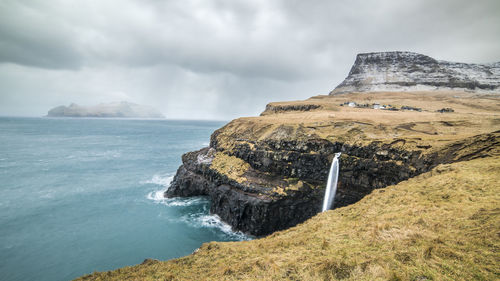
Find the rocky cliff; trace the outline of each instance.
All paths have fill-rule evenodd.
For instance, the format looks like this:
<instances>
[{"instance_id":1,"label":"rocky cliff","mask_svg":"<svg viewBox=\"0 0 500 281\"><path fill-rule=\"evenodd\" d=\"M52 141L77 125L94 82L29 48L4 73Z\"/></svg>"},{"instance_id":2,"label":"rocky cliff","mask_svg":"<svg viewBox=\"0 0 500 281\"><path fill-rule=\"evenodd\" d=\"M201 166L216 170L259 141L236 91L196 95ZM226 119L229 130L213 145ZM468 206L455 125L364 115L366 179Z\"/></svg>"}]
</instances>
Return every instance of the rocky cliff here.
<instances>
[{"instance_id":1,"label":"rocky cliff","mask_svg":"<svg viewBox=\"0 0 500 281\"><path fill-rule=\"evenodd\" d=\"M480 92L498 92L500 88L500 62L488 64L471 64L440 61L425 55L409 52L381 52L377 53L366 53L357 55L355 62L346 79L329 94L339 94L353 92L392 91L413 90L458 89Z\"/></svg>"},{"instance_id":2,"label":"rocky cliff","mask_svg":"<svg viewBox=\"0 0 500 281\"><path fill-rule=\"evenodd\" d=\"M73 103L68 106L59 106L49 110L47 116L50 117L95 117L118 118L166 118L160 112L150 106L140 105L123 101L122 102L104 103L94 106L81 106Z\"/></svg>"},{"instance_id":3,"label":"rocky cliff","mask_svg":"<svg viewBox=\"0 0 500 281\"><path fill-rule=\"evenodd\" d=\"M342 152L339 185L334 207L346 206L358 201L373 190L397 183L427 171L437 165L487 156L498 150L500 141L500 125L497 113L500 108L499 99L452 92L424 93L402 93L350 94L338 96L319 96L303 102L272 103L262 117L236 119L213 133L209 147L186 154L170 188L165 193L166 197L205 195L211 198L211 212L218 215L235 229L259 236L290 227L311 217L320 211L329 166L335 152ZM419 107L421 111L401 110L395 111L339 106L349 100L364 103L376 101L382 104L400 104L410 108ZM440 113L439 108L454 107L454 113Z\"/></svg>"}]
</instances>

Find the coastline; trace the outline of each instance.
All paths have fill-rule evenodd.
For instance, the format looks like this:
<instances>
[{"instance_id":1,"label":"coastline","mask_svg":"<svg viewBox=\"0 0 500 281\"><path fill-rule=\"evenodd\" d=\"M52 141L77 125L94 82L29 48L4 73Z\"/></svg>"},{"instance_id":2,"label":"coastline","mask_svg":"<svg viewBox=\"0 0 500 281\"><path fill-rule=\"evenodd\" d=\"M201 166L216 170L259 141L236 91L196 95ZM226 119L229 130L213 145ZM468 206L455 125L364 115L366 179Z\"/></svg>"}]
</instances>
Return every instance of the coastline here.
<instances>
[{"instance_id":1,"label":"coastline","mask_svg":"<svg viewBox=\"0 0 500 281\"><path fill-rule=\"evenodd\" d=\"M405 52L382 53L360 54L346 79L336 88L349 90L344 93L333 92L300 101L275 102L268 104L260 116L234 119L212 133L209 146L185 154L170 187L163 195L167 198L209 196L211 203L210 212L218 216L235 230L258 236L256 240L230 243L207 242L192 254L183 258L166 261L145 260L141 265L83 276L80 280L155 280L159 278L170 280L200 279L205 280L272 280L281 279L304 280L377 280L492 279L495 275L495 253L500 244L496 232L498 221L500 146L500 96L498 90L497 64L491 64L489 72L475 64L461 64L438 61L420 54ZM330 165L335 153L341 153L338 187L333 210L320 213ZM441 76L458 67L466 69L461 75ZM437 86L432 90L425 88L406 88L419 84ZM474 80L479 73L482 84ZM374 70L379 78L371 79ZM382 75L388 71L395 75Z\"/></svg>"}]
</instances>

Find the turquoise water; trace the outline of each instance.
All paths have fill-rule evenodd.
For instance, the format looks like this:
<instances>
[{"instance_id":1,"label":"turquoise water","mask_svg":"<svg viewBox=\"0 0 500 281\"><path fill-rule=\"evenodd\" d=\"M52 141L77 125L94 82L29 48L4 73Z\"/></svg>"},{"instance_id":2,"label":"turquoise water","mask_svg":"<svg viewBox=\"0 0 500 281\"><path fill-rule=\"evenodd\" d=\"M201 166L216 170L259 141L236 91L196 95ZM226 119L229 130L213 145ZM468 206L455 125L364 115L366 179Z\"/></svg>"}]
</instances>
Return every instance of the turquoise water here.
<instances>
[{"instance_id":1,"label":"turquoise water","mask_svg":"<svg viewBox=\"0 0 500 281\"><path fill-rule=\"evenodd\" d=\"M229 227L209 214L209 202L203 197L184 199L165 199L161 196L181 162L182 153L207 146L211 132L222 126L222 122L147 120L12 118L0 118L0 280L67 280L95 271L102 271L139 263L148 258L165 260L190 254L205 241L230 241L246 239L243 235L231 232Z\"/></svg>"}]
</instances>

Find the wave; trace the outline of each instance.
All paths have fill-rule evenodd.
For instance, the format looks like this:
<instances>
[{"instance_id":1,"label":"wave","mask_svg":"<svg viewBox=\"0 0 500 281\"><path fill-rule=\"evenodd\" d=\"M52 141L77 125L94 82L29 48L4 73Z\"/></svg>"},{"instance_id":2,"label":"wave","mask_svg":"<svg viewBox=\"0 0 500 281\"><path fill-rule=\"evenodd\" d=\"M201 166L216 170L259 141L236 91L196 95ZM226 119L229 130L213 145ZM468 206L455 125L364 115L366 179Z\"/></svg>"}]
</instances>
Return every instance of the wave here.
<instances>
[{"instance_id":1,"label":"wave","mask_svg":"<svg viewBox=\"0 0 500 281\"><path fill-rule=\"evenodd\" d=\"M166 175L155 175L149 180L141 182L143 183L150 184L154 184L162 186L168 188L173 180L174 176L170 174Z\"/></svg>"},{"instance_id":2,"label":"wave","mask_svg":"<svg viewBox=\"0 0 500 281\"><path fill-rule=\"evenodd\" d=\"M174 177L173 175L169 174L164 175L160 175L156 174L158 175L154 175L151 179L146 181L142 181L141 184L153 184L158 185L162 187L161 189L149 192L146 196L147 199L152 200L158 203L162 203L166 200L167 200L164 196L164 194L168 189Z\"/></svg>"},{"instance_id":3,"label":"wave","mask_svg":"<svg viewBox=\"0 0 500 281\"><path fill-rule=\"evenodd\" d=\"M167 199L164 196L164 192L167 190L156 190L158 191L153 191L147 194L146 198L150 200L152 200L158 202L163 201L161 200Z\"/></svg>"},{"instance_id":4,"label":"wave","mask_svg":"<svg viewBox=\"0 0 500 281\"><path fill-rule=\"evenodd\" d=\"M204 204L208 204L209 200L205 198L201 197L194 197L190 198L170 198L166 200L165 200L164 204L170 206L188 206Z\"/></svg>"},{"instance_id":5,"label":"wave","mask_svg":"<svg viewBox=\"0 0 500 281\"><path fill-rule=\"evenodd\" d=\"M103 151L77 151L71 154L66 156L66 159L75 159L81 161L88 161L105 160L109 160L119 158L122 156L122 152L119 150L107 150Z\"/></svg>"},{"instance_id":6,"label":"wave","mask_svg":"<svg viewBox=\"0 0 500 281\"><path fill-rule=\"evenodd\" d=\"M214 214L208 215L205 213L198 213L182 217L182 220L194 227L199 228L207 228L216 229L220 231L228 238L234 240L251 240L252 238L251 236L247 235L242 232L238 231L233 231L231 226L221 220L219 216Z\"/></svg>"},{"instance_id":7,"label":"wave","mask_svg":"<svg viewBox=\"0 0 500 281\"><path fill-rule=\"evenodd\" d=\"M178 198L165 198L164 194L168 189L175 176L169 174L167 175L155 175L149 180L142 182L144 184L153 184L158 185L162 187L161 189L152 191L147 194L146 198L155 202L168 206L175 206L173 207L182 206L189 206L193 205L206 204L209 202L206 198L200 197Z\"/></svg>"},{"instance_id":8,"label":"wave","mask_svg":"<svg viewBox=\"0 0 500 281\"><path fill-rule=\"evenodd\" d=\"M209 203L208 199L201 197L179 198L165 198L163 193L167 190L159 190L157 191L149 192L146 198L160 204L172 207L183 207L196 205L207 204Z\"/></svg>"},{"instance_id":9,"label":"wave","mask_svg":"<svg viewBox=\"0 0 500 281\"><path fill-rule=\"evenodd\" d=\"M210 202L208 198L199 196L198 197L178 198L165 198L164 194L168 189L174 177L170 174L168 175L154 175L152 179L142 182L144 184L155 184L161 186L161 189L152 191L147 194L146 198L156 203L171 207L177 207L200 206L199 211L192 212L177 219L197 228L207 228L216 229L220 231L228 238L232 240L249 240L253 238L241 232L234 232L231 227L231 226L221 220L219 216L207 214L209 211L209 204Z\"/></svg>"}]
</instances>

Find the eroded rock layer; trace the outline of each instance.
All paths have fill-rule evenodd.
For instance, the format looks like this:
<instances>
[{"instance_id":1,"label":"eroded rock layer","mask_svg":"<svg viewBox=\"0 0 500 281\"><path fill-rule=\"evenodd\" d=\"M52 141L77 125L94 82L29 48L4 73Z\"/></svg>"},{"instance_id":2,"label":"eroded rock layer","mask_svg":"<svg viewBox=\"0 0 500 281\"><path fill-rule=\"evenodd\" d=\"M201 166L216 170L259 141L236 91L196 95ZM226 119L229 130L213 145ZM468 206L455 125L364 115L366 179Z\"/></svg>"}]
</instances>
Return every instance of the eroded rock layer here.
<instances>
[{"instance_id":1,"label":"eroded rock layer","mask_svg":"<svg viewBox=\"0 0 500 281\"><path fill-rule=\"evenodd\" d=\"M335 207L345 206L356 202L375 189L395 184L429 170L437 165L487 156L498 152L500 142L499 138L500 118L498 113L499 99L463 95L458 102L454 93L441 93L435 96L424 93L378 93L371 96L367 94L357 94L313 98L317 108L305 111L298 101L294 107L288 103L283 107L291 110L267 114L261 117L236 119L213 133L209 147L193 152L186 153L183 157L183 164L179 169L171 186L166 193L167 197L205 195L211 198L211 212L218 215L235 229L259 236L290 227L304 221L320 211L329 166L335 152L342 152L338 192L335 201ZM339 106L346 100L372 101L375 96L380 103L406 104L413 107L418 105L423 111L393 111ZM441 113L435 110L446 106L455 108L454 113Z\"/></svg>"},{"instance_id":2,"label":"eroded rock layer","mask_svg":"<svg viewBox=\"0 0 500 281\"><path fill-rule=\"evenodd\" d=\"M500 85L500 62L488 64L469 64L444 61L440 61L425 55L409 52L380 52L376 53L366 53L358 55L353 66L350 71L348 77L329 94L339 94L353 92L392 91L415 90L458 89L482 92L498 92Z\"/></svg>"}]
</instances>

